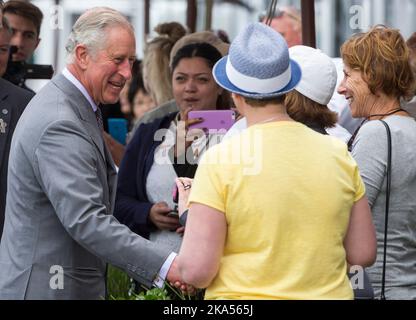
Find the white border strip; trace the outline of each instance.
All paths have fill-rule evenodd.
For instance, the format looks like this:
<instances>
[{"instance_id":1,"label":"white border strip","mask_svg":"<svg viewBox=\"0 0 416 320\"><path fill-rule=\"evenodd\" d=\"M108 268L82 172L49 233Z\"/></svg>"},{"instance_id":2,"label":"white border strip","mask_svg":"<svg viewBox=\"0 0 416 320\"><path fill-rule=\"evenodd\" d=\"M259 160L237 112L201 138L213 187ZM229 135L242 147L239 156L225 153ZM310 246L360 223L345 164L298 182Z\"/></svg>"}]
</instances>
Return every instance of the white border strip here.
<instances>
[{"instance_id":1,"label":"white border strip","mask_svg":"<svg viewBox=\"0 0 416 320\"><path fill-rule=\"evenodd\" d=\"M282 74L276 77L267 79L260 79L244 75L235 69L232 65L228 57L226 65L226 72L227 76L232 84L238 88L244 91L252 93L257 93L266 94L275 92L279 91L284 88L288 85L291 79L291 67L290 62L287 70Z\"/></svg>"}]
</instances>

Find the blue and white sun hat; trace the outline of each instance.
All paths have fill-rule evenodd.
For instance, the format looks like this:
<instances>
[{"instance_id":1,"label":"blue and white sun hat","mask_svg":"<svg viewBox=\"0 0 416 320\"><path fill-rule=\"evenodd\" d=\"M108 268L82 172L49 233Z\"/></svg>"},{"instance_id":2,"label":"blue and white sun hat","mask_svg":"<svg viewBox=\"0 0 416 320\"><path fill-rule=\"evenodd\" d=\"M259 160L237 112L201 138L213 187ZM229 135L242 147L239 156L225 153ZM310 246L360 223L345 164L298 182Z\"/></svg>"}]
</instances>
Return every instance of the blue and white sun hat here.
<instances>
[{"instance_id":1,"label":"blue and white sun hat","mask_svg":"<svg viewBox=\"0 0 416 320\"><path fill-rule=\"evenodd\" d=\"M289 52L287 44L283 37L277 32L265 24L259 23L252 23L247 26L235 39L232 43L229 50L229 55L224 57L217 62L213 69L213 75L217 83L226 90L240 95L246 97L256 99L267 99L277 97L287 93L293 90L299 82L301 78L301 70L298 64L289 58Z\"/></svg>"}]
</instances>

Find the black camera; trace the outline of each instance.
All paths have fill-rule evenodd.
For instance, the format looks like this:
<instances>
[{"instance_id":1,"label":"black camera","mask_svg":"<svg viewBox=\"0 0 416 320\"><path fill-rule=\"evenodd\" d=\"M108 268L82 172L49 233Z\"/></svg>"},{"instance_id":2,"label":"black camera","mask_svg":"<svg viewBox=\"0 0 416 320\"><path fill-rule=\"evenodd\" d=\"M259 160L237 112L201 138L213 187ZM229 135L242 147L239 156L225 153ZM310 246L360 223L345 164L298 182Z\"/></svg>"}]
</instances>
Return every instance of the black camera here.
<instances>
[{"instance_id":1,"label":"black camera","mask_svg":"<svg viewBox=\"0 0 416 320\"><path fill-rule=\"evenodd\" d=\"M53 75L54 71L52 65L47 65L29 64L24 61L12 61L12 54L16 53L18 49L16 46L11 46L9 56L9 60L6 71L3 78L11 82L16 85L21 86L23 85L26 79L51 79Z\"/></svg>"}]
</instances>

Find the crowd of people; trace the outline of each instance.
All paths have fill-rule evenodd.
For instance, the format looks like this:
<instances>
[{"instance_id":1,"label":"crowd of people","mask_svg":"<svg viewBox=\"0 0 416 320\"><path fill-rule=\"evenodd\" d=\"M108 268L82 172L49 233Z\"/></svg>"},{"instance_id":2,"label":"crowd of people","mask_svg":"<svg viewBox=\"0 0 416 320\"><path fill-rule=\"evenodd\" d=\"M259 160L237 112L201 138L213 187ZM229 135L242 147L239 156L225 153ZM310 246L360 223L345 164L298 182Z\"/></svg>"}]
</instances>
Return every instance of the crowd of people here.
<instances>
[{"instance_id":1,"label":"crowd of people","mask_svg":"<svg viewBox=\"0 0 416 320\"><path fill-rule=\"evenodd\" d=\"M0 299L98 299L106 297L105 283L107 263L123 269L138 285L163 287L166 280L184 292L193 293L197 287L205 290L206 299L359 299L364 288L366 298L397 299L416 299L416 165L416 129L414 100L416 92L416 32L407 42L398 30L379 25L346 40L340 49L340 59L332 59L320 50L302 45L301 16L294 7L280 7L272 18L261 16L258 22L247 24L231 43L222 31L189 32L178 22L162 23L155 28L157 35L142 48L136 48L133 25L120 13L107 7L90 8L77 19L66 42L67 66L36 94L27 87L23 78L16 80L8 60L22 64L29 60L40 41L41 11L27 1L11 0L2 5L0 38L0 119ZM225 135L204 132L194 133L192 126L205 120L188 116L191 111L231 110L239 117ZM107 119L115 116L125 118L129 132L124 145L110 136ZM51 269L60 266L64 286L51 286ZM356 288L350 280L352 267L358 267L365 282ZM137 60L136 52L143 49L143 60Z\"/></svg>"}]
</instances>

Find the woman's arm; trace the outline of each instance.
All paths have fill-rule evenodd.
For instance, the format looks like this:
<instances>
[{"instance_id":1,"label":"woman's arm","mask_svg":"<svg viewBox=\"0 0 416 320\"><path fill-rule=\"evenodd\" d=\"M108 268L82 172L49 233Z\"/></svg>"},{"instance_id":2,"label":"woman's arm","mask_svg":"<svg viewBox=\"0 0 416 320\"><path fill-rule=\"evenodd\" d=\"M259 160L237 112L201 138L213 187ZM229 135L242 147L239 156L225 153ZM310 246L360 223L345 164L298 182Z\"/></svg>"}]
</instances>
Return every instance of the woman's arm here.
<instances>
[{"instance_id":1,"label":"woman's arm","mask_svg":"<svg viewBox=\"0 0 416 320\"><path fill-rule=\"evenodd\" d=\"M178 265L183 281L197 288L205 288L212 282L218 271L224 247L227 231L227 225L224 213L203 204L193 203L190 207L186 225L185 233L178 259Z\"/></svg>"},{"instance_id":2,"label":"woman's arm","mask_svg":"<svg viewBox=\"0 0 416 320\"><path fill-rule=\"evenodd\" d=\"M375 230L372 219L372 216L366 195L354 204L351 210L350 221L346 236L344 240L344 246L346 251L347 261L349 265L357 265L365 267L371 266L376 261L377 244Z\"/></svg>"}]
</instances>

